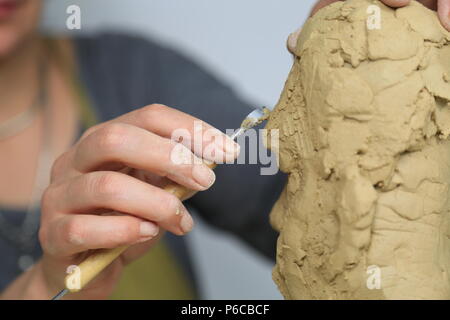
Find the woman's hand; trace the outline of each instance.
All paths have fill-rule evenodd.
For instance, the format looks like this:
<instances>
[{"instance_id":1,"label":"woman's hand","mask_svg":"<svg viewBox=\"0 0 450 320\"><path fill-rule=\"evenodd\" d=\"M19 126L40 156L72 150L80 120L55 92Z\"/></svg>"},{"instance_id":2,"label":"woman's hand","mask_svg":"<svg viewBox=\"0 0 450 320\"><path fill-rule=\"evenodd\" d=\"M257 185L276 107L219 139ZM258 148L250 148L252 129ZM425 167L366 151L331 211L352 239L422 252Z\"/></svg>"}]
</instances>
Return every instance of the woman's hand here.
<instances>
[{"instance_id":1,"label":"woman's hand","mask_svg":"<svg viewBox=\"0 0 450 320\"><path fill-rule=\"evenodd\" d=\"M438 14L443 26L450 32L450 0L417 0L429 8L433 10L437 10ZM324 7L338 1L346 1L344 0L321 0L316 3L311 12L311 16L315 14L319 10ZM300 29L290 35L288 39L287 45L290 52L293 53L296 47L297 39L301 29ZM408 5L412 0L382 0L380 1L391 7L402 7Z\"/></svg>"},{"instance_id":2,"label":"woman's hand","mask_svg":"<svg viewBox=\"0 0 450 320\"><path fill-rule=\"evenodd\" d=\"M233 159L238 155L238 145L222 133L194 117L162 105L151 105L89 129L76 144L56 161L52 169L51 182L42 199L42 210L41 227L39 235L44 254L39 266L49 290L55 293L63 287L63 280L67 266L79 264L92 250L103 248L113 248L124 245L134 245L77 295L83 298L106 298L112 291L125 265L145 253L161 236L164 230L183 236L193 228L193 219L178 198L162 189L172 180L195 191L207 190L215 181L214 172L201 161L200 157L213 161L223 161ZM172 140L171 135L175 129L183 129L191 138L184 138L181 144ZM173 160L181 155L193 160L183 164ZM209 132L199 136L198 131ZM185 146L197 146L202 143L200 148Z\"/></svg>"}]
</instances>

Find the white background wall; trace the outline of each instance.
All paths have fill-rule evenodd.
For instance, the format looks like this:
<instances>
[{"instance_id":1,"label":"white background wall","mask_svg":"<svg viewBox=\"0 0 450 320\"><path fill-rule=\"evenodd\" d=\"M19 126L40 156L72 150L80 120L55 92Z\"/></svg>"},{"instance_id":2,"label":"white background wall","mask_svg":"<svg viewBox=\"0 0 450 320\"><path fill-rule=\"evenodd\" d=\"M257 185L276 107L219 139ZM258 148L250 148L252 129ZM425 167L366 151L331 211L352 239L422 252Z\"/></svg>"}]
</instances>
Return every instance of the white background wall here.
<instances>
[{"instance_id":1,"label":"white background wall","mask_svg":"<svg viewBox=\"0 0 450 320\"><path fill-rule=\"evenodd\" d=\"M53 30L65 30L66 8L71 4L80 5L82 12L82 32L109 29L134 32L151 37L182 51L207 67L233 86L241 96L257 105L275 106L293 60L284 47L288 34L302 25L308 14L314 0L138 0L47 0L47 6L44 18L44 26ZM193 251L196 268L201 276L201 287L207 299L277 299L281 297L271 279L272 264L263 259L233 238L199 223L188 239Z\"/></svg>"}]
</instances>

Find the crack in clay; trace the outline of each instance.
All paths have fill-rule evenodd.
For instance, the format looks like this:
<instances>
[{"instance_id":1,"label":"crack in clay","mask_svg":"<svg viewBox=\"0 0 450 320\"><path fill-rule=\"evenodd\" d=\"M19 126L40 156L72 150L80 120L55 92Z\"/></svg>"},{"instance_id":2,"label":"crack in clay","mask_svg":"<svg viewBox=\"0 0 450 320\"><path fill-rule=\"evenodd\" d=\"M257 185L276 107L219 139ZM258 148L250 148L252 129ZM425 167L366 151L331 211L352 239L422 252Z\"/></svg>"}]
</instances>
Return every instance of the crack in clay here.
<instances>
[{"instance_id":1,"label":"crack in clay","mask_svg":"<svg viewBox=\"0 0 450 320\"><path fill-rule=\"evenodd\" d=\"M273 277L283 295L290 299L400 299L411 298L450 299L450 142L447 138L450 134L450 34L441 25L435 13L414 1L406 7L394 10L375 0L349 0L334 3L322 9L305 24L298 39L293 66L278 104L270 116L267 129L280 129L279 157L281 170L289 174L289 181L271 214L271 222L280 233ZM375 4L381 8L382 29L377 30L366 29L367 7ZM368 266L380 266L382 288L372 291L366 286Z\"/></svg>"}]
</instances>

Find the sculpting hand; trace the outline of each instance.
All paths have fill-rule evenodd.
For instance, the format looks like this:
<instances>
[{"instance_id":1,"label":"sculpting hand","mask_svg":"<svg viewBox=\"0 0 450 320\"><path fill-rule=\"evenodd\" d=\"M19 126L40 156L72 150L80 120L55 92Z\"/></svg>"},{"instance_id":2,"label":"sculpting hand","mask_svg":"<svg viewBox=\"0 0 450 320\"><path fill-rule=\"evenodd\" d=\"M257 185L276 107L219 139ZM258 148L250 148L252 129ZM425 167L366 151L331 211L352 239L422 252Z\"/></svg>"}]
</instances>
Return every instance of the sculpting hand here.
<instances>
[{"instance_id":1,"label":"sculpting hand","mask_svg":"<svg viewBox=\"0 0 450 320\"><path fill-rule=\"evenodd\" d=\"M101 248L113 248L125 245L133 245L84 290L70 297L95 298L106 298L111 292L120 275L124 265L145 253L159 239L164 229L181 236L192 230L193 220L179 198L162 189L169 182L175 182L195 191L207 190L215 181L214 173L200 158L216 161L229 160L236 157L239 148L233 141L218 130L195 118L177 110L161 105L150 105L105 123L100 124L88 130L74 146L57 160L52 169L51 182L42 199L42 213L40 239L44 254L40 264L48 289L54 293L63 286L62 279L67 267L78 263L89 251ZM171 139L173 131L178 129L184 132L182 144ZM206 148L215 150L206 154ZM200 141L203 146L194 148Z\"/></svg>"},{"instance_id":2,"label":"sculpting hand","mask_svg":"<svg viewBox=\"0 0 450 320\"><path fill-rule=\"evenodd\" d=\"M450 0L417 0L432 10L436 10L441 21L443 26L450 31ZM344 0L319 0L314 6L310 14L313 15L320 9L335 2L340 1L346 1ZM380 0L385 4L392 7L402 7L408 5L412 0ZM290 35L287 43L288 49L292 54L297 42L297 38L299 34L301 29L300 29Z\"/></svg>"}]
</instances>

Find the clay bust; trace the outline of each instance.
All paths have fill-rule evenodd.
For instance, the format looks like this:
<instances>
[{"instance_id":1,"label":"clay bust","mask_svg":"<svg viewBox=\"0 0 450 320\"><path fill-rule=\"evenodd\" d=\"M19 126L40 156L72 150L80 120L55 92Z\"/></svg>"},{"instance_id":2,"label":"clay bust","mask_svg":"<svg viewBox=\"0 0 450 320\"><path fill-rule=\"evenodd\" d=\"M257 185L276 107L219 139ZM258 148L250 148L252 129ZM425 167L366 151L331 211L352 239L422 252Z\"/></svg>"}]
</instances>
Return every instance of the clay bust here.
<instances>
[{"instance_id":1,"label":"clay bust","mask_svg":"<svg viewBox=\"0 0 450 320\"><path fill-rule=\"evenodd\" d=\"M271 215L271 222L280 233L274 278L285 298L292 299L450 299L450 293L450 110L450 34L441 26L435 13L416 2L402 9L392 10L378 1L349 0L335 3L321 10L306 23L299 37L295 52L296 58L280 100L270 118L267 129L279 129L280 147L270 146L279 153L281 170L289 174L289 180ZM379 8L379 27L370 28L370 14L376 12L374 5Z\"/></svg>"}]
</instances>

